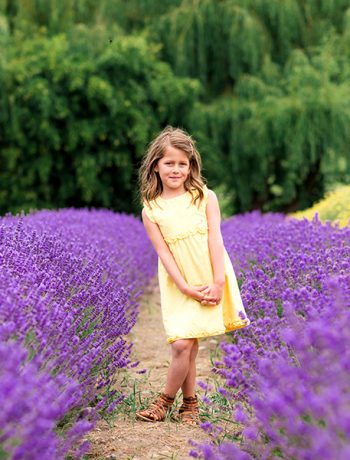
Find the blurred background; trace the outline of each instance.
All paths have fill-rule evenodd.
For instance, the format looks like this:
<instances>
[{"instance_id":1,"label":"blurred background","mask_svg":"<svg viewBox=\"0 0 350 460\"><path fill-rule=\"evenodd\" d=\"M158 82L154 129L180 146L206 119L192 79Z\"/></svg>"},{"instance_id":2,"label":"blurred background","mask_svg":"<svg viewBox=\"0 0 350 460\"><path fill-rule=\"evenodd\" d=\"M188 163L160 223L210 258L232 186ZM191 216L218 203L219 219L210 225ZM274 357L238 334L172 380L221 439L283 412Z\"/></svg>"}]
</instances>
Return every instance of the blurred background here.
<instances>
[{"instance_id":1,"label":"blurred background","mask_svg":"<svg viewBox=\"0 0 350 460\"><path fill-rule=\"evenodd\" d=\"M256 209L289 213L309 208L331 190L341 190L336 204L331 204L332 211L350 194L349 187L338 187L350 182L350 0L98 0L0 0L0 214L46 208L80 207L107 208L117 211L137 214L140 210L137 183L137 171L148 143L167 124L182 127L195 138L203 160L203 174L219 196L224 217Z\"/></svg>"}]
</instances>

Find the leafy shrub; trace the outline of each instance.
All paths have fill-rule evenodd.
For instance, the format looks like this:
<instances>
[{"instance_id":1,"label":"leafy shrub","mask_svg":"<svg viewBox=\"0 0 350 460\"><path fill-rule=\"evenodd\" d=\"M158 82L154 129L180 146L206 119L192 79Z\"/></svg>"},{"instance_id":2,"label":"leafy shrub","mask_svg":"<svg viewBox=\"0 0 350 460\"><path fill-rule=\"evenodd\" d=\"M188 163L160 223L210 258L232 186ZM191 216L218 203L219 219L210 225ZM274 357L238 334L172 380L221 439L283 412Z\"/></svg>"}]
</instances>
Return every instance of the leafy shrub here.
<instances>
[{"instance_id":1,"label":"leafy shrub","mask_svg":"<svg viewBox=\"0 0 350 460\"><path fill-rule=\"evenodd\" d=\"M341 227L349 225L350 213L350 185L346 186L340 186L333 191L327 193L324 199L313 205L311 208L291 214L289 216L299 219L305 218L312 219L317 212L319 219L323 222L330 221L336 223Z\"/></svg>"},{"instance_id":2,"label":"leafy shrub","mask_svg":"<svg viewBox=\"0 0 350 460\"><path fill-rule=\"evenodd\" d=\"M79 207L86 205L129 211L139 209L135 184L138 166L147 144L163 125L168 123L181 124L190 110L200 87L194 80L174 76L169 66L157 59L157 46L149 45L143 37L127 37L114 30L110 31L91 30L84 26L77 27L68 34L50 37L42 33L29 38L23 33L16 34L5 48L7 57L0 61L0 99L3 109L0 114L0 157L1 169L0 212L47 208Z\"/></svg>"}]
</instances>

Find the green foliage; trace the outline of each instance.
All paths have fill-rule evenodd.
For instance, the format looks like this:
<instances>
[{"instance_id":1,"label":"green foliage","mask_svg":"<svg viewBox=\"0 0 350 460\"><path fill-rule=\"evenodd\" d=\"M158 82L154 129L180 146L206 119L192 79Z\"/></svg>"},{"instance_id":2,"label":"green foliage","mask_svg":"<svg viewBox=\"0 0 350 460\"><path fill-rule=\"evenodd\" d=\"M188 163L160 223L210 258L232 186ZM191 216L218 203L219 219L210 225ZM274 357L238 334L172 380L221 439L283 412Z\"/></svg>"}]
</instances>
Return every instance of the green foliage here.
<instances>
[{"instance_id":1,"label":"green foliage","mask_svg":"<svg viewBox=\"0 0 350 460\"><path fill-rule=\"evenodd\" d=\"M45 27L51 35L68 31L77 24L98 25L105 27L113 27L117 24L128 31L139 30L165 12L182 2L179 0L164 0L160 1L150 0L68 0L0 0L0 13L8 17L12 30L32 31L38 27Z\"/></svg>"},{"instance_id":2,"label":"green foliage","mask_svg":"<svg viewBox=\"0 0 350 460\"><path fill-rule=\"evenodd\" d=\"M332 190L328 191L325 197L319 202L315 204L310 208L290 214L290 216L299 219L308 218L306 219L312 220L317 212L318 218L323 222L331 221L333 223L342 227L350 225L350 185L347 186L339 186Z\"/></svg>"},{"instance_id":3,"label":"green foliage","mask_svg":"<svg viewBox=\"0 0 350 460\"><path fill-rule=\"evenodd\" d=\"M153 39L159 41L163 44L162 57L171 64L177 74L200 78L210 94L217 94L223 91L234 82L243 71L252 72L257 70L265 53L269 48L268 36L257 16L241 6L239 2L216 2L212 0L198 0L194 1L185 1L177 8L164 15L152 25L151 35Z\"/></svg>"},{"instance_id":4,"label":"green foliage","mask_svg":"<svg viewBox=\"0 0 350 460\"><path fill-rule=\"evenodd\" d=\"M306 2L298 0L260 0L183 0L181 4L155 20L151 28L151 37L163 45L162 56L173 67L177 74L199 78L210 95L218 95L232 90L238 78L244 73L255 74L260 71L267 56L280 65L284 65L293 49L298 48L306 49L318 43L332 29L343 31L343 17L349 5L347 0L310 0Z\"/></svg>"},{"instance_id":5,"label":"green foliage","mask_svg":"<svg viewBox=\"0 0 350 460\"><path fill-rule=\"evenodd\" d=\"M350 55L350 9L348 0L162 0L100 0L0 0L0 46L5 50L0 57L0 181L0 212L51 206L106 206L130 212L139 210L136 201L136 174L142 153L153 136L167 123L185 127L197 140L209 186L217 191L223 201L222 215L254 209L290 211L310 206L335 182L349 182Z\"/></svg>"},{"instance_id":6,"label":"green foliage","mask_svg":"<svg viewBox=\"0 0 350 460\"><path fill-rule=\"evenodd\" d=\"M211 0L196 1L184 0L180 6L169 11L153 24L150 36L163 44L162 56L174 69L178 75L187 75L200 79L205 89L192 114L188 129L197 137L209 181L215 188L225 183L224 188L232 191L232 208L236 213L258 207L264 210L290 210L307 206L322 196L326 186L334 180L347 180L345 172L349 167L350 160L348 142L350 65L349 61L350 13L348 1L285 0L282 5L279 0L222 0L218 3Z\"/></svg>"},{"instance_id":7,"label":"green foliage","mask_svg":"<svg viewBox=\"0 0 350 460\"><path fill-rule=\"evenodd\" d=\"M222 180L236 193L235 212L257 207L267 210L287 210L291 207L307 206L324 194L324 177L327 165L332 162L334 150L343 158L343 168L349 170L350 161L348 148L350 137L348 128L350 121L349 84L342 80L342 71L335 58L331 57L323 46L309 58L300 49L293 52L283 71L277 72L267 61L260 76L244 76L237 82L235 96L218 98L210 105L203 105L197 110L190 123L200 138L200 144L209 164L208 173L214 184L220 184ZM271 74L275 74L273 84L269 83Z\"/></svg>"},{"instance_id":8,"label":"green foliage","mask_svg":"<svg viewBox=\"0 0 350 460\"><path fill-rule=\"evenodd\" d=\"M0 68L0 99L2 103L0 150L1 211L46 207L80 206L89 205L96 207L101 206L127 211L137 207L135 184L137 167L145 147L153 135L166 123L180 124L186 117L194 102L199 87L196 82L186 78L174 77L168 65L157 60L155 47L149 46L143 38L120 36L110 44L107 33L95 32L82 27L71 34L69 42L66 35L57 35L50 38L42 35L26 41L21 33L16 35Z\"/></svg>"}]
</instances>

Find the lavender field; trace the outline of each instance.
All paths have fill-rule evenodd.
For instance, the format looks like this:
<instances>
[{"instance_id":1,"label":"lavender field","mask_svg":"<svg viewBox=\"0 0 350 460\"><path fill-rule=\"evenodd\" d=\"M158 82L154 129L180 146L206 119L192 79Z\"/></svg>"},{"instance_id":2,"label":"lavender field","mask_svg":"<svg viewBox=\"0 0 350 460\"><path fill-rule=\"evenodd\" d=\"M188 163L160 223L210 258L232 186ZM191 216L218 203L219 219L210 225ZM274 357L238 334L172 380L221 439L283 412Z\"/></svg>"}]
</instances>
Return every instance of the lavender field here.
<instances>
[{"instance_id":1,"label":"lavender field","mask_svg":"<svg viewBox=\"0 0 350 460\"><path fill-rule=\"evenodd\" d=\"M216 371L224 377L226 384L218 391L234 404L233 419L244 424L243 435L221 443L218 449L206 444L192 451L192 456L210 459L225 459L246 460L255 458L264 459L327 460L331 459L344 460L350 458L350 388L349 384L350 356L350 227L339 229L328 224L321 224L317 217L312 222L289 220L278 214L261 215L255 212L226 220L223 225L225 243L240 279L243 300L251 321L249 328L238 332L221 344L223 359L215 363ZM207 422L203 427L214 435L219 431Z\"/></svg>"},{"instance_id":2,"label":"lavender field","mask_svg":"<svg viewBox=\"0 0 350 460\"><path fill-rule=\"evenodd\" d=\"M69 452L75 458L80 458L89 446L80 440L93 426L101 411L111 411L120 400L110 390L116 370L134 365L129 359L130 349L125 338L135 323L138 312L138 297L155 270L155 258L140 221L134 217L106 211L68 210L42 211L22 217L6 216L0 220L0 451L0 458L27 459L62 459Z\"/></svg>"},{"instance_id":3,"label":"lavender field","mask_svg":"<svg viewBox=\"0 0 350 460\"><path fill-rule=\"evenodd\" d=\"M139 295L155 273L156 257L148 241L141 222L135 217L106 211L65 209L58 211L42 211L26 216L6 216L0 220L0 418L0 458L61 459L69 455L82 459L89 446L82 440L103 412L110 413L122 400L111 388L118 369L131 367L130 348L125 339L137 320ZM243 434L220 437L220 428L206 421L201 428L212 433L214 444L193 445L192 457L210 459L346 459L350 457L350 395L348 381L350 366L349 346L350 332L350 227L340 228L317 221L289 219L282 215L254 212L233 217L223 222L222 229L226 247L234 265L251 326L221 338L222 357L215 363L215 374L222 376L222 387L218 391L234 408L231 419L243 425ZM208 405L216 398L208 391Z\"/></svg>"}]
</instances>

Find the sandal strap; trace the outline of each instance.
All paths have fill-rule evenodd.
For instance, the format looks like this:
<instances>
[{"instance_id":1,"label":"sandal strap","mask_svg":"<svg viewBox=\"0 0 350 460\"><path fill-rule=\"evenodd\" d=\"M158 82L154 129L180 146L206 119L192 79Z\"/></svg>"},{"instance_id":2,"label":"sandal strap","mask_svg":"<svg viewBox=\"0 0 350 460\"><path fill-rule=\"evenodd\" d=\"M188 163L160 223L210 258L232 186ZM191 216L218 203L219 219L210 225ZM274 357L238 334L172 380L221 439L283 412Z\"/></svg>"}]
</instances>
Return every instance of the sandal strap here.
<instances>
[{"instance_id":1,"label":"sandal strap","mask_svg":"<svg viewBox=\"0 0 350 460\"><path fill-rule=\"evenodd\" d=\"M191 397L183 398L183 402L179 410L179 414L183 422L188 423L194 424L194 423L198 424L200 422L199 415L198 400L196 395L195 397Z\"/></svg>"},{"instance_id":2,"label":"sandal strap","mask_svg":"<svg viewBox=\"0 0 350 460\"><path fill-rule=\"evenodd\" d=\"M173 403L175 398L173 398L166 394L162 393L155 401L151 403L150 407L146 409L139 412L140 415L154 421L160 421L164 420L169 409Z\"/></svg>"},{"instance_id":3,"label":"sandal strap","mask_svg":"<svg viewBox=\"0 0 350 460\"><path fill-rule=\"evenodd\" d=\"M191 410L189 411L195 410L193 411L198 411L198 400L196 395L195 397L191 397L183 398L183 402L179 410L179 412L187 411Z\"/></svg>"}]
</instances>

